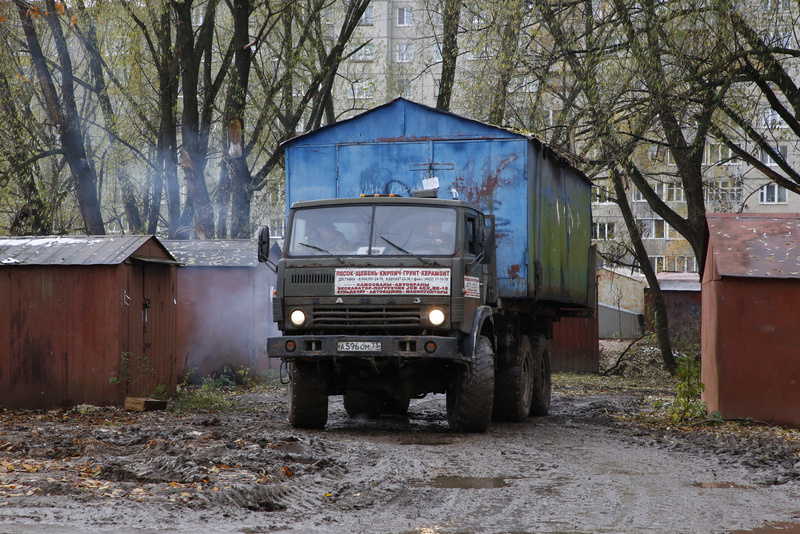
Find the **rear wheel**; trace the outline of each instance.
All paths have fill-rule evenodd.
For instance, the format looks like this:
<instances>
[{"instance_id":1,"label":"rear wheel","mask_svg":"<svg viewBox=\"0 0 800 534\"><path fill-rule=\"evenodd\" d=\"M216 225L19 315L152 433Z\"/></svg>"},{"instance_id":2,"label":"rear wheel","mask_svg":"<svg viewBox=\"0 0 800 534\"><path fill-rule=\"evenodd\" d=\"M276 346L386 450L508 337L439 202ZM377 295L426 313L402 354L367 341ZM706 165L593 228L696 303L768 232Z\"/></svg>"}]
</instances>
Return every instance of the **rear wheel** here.
<instances>
[{"instance_id":1,"label":"rear wheel","mask_svg":"<svg viewBox=\"0 0 800 534\"><path fill-rule=\"evenodd\" d=\"M533 396L530 409L530 416L546 416L549 412L551 400L551 392L552 388L550 363L551 357L551 349L550 344L542 334L533 336L532 343L533 352L535 356L534 367Z\"/></svg>"},{"instance_id":2,"label":"rear wheel","mask_svg":"<svg viewBox=\"0 0 800 534\"><path fill-rule=\"evenodd\" d=\"M289 400L289 422L294 428L323 429L327 421L328 411L328 399L325 375L321 372L316 364L307 362L290 362L289 367L291 379L288 386Z\"/></svg>"},{"instance_id":3,"label":"rear wheel","mask_svg":"<svg viewBox=\"0 0 800 534\"><path fill-rule=\"evenodd\" d=\"M489 340L484 336L480 336L475 350L475 360L470 366L457 367L446 395L448 423L452 430L463 432L485 432L490 421L494 394L494 354Z\"/></svg>"},{"instance_id":4,"label":"rear wheel","mask_svg":"<svg viewBox=\"0 0 800 534\"><path fill-rule=\"evenodd\" d=\"M530 340L528 336L522 335L517 345L508 349L511 353L507 359L507 365L497 367L495 381L495 393L492 417L493 420L519 422L524 421L528 418L531 407L535 380L534 371L534 357Z\"/></svg>"}]
</instances>

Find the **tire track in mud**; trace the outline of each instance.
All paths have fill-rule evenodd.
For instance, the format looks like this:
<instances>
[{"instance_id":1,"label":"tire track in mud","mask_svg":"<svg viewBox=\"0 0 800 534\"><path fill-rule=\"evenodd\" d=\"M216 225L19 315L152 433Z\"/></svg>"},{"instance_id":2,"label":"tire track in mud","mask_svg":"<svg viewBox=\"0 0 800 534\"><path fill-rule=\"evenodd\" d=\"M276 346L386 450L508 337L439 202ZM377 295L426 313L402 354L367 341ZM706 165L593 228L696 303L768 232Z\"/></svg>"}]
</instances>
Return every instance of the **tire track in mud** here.
<instances>
[{"instance_id":1,"label":"tire track in mud","mask_svg":"<svg viewBox=\"0 0 800 534\"><path fill-rule=\"evenodd\" d=\"M0 455L0 485L10 494L0 505L0 530L16 533L45 532L38 527L59 524L65 527L51 532L83 533L89 529L116 534L131 525L142 525L125 531L147 534L165 529L176 533L319 532L327 534L364 533L480 532L486 534L517 532L652 532L656 534L718 532L794 517L800 484L797 446L703 433L672 433L636 427L616 417L618 413L637 413L641 399L631 395L556 396L549 417L530 419L523 423L493 423L486 434L453 433L447 426L444 395L412 401L409 418L385 417L361 422L347 417L339 398L332 398L328 425L321 431L295 430L286 421L285 392L243 395L236 409L210 414L127 414L104 408L93 417L77 414L0 414L3 448ZM751 517L756 505L760 517Z\"/></svg>"}]
</instances>

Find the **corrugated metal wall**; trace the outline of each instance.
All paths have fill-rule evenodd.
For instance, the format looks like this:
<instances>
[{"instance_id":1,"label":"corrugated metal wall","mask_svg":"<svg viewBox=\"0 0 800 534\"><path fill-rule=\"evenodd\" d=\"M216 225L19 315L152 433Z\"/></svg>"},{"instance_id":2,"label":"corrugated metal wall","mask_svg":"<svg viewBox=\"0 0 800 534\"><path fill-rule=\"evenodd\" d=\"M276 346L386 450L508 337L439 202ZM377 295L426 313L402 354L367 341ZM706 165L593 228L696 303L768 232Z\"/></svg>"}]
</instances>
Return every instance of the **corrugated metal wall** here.
<instances>
[{"instance_id":1,"label":"corrugated metal wall","mask_svg":"<svg viewBox=\"0 0 800 534\"><path fill-rule=\"evenodd\" d=\"M175 311L175 265L154 265L145 269L140 265L121 264L117 265L19 266L0 267L0 404L10 408L52 408L86 403L102 405L119 404L127 394L151 393L159 383L174 389ZM145 292L152 301L144 331L144 304Z\"/></svg>"},{"instance_id":2,"label":"corrugated metal wall","mask_svg":"<svg viewBox=\"0 0 800 534\"><path fill-rule=\"evenodd\" d=\"M599 325L599 338L604 339L618 338L623 339L631 339L639 337L643 332L643 315L619 308L607 306L599 303L597 312Z\"/></svg>"},{"instance_id":3,"label":"corrugated metal wall","mask_svg":"<svg viewBox=\"0 0 800 534\"><path fill-rule=\"evenodd\" d=\"M559 322L553 324L553 338L551 342L553 359L551 363L551 370L555 372L598 373L600 364L599 351L598 318L587 319L579 318L564 318Z\"/></svg>"}]
</instances>

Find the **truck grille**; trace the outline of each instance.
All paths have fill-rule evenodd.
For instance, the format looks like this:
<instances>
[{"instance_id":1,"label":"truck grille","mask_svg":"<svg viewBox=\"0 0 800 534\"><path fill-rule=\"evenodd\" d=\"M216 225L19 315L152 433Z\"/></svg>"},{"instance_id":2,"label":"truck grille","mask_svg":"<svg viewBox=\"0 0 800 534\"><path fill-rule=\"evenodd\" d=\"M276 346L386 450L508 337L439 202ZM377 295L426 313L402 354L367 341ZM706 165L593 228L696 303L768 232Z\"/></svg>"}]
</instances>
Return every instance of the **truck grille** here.
<instances>
[{"instance_id":1,"label":"truck grille","mask_svg":"<svg viewBox=\"0 0 800 534\"><path fill-rule=\"evenodd\" d=\"M322 273L293 273L291 276L291 283L296 285L299 284L333 284L334 280L334 276L332 272L326 272Z\"/></svg>"},{"instance_id":2,"label":"truck grille","mask_svg":"<svg viewBox=\"0 0 800 534\"><path fill-rule=\"evenodd\" d=\"M417 307L366 308L362 307L353 308L344 307L330 308L315 308L313 312L313 322L316 327L338 327L371 328L375 327L388 328L398 328L419 327L421 323L421 310Z\"/></svg>"}]
</instances>

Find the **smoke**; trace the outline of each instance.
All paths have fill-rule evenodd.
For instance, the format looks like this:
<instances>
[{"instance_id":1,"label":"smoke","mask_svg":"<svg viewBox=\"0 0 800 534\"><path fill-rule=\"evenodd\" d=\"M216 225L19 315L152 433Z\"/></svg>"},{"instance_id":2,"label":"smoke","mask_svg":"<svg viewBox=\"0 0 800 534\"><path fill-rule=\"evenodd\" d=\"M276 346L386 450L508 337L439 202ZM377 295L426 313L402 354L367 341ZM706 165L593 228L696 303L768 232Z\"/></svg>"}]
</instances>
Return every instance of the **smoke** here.
<instances>
[{"instance_id":1,"label":"smoke","mask_svg":"<svg viewBox=\"0 0 800 534\"><path fill-rule=\"evenodd\" d=\"M276 275L264 264L247 267L232 267L188 266L180 268L178 273L179 315L179 358L183 359L185 371L192 371L192 377L200 378L216 374L227 367L234 372L240 369L246 369L255 373L279 366L279 362L268 360L266 350L266 337L280 334L272 318L271 297Z\"/></svg>"}]
</instances>

